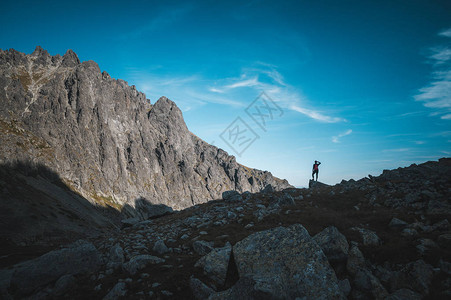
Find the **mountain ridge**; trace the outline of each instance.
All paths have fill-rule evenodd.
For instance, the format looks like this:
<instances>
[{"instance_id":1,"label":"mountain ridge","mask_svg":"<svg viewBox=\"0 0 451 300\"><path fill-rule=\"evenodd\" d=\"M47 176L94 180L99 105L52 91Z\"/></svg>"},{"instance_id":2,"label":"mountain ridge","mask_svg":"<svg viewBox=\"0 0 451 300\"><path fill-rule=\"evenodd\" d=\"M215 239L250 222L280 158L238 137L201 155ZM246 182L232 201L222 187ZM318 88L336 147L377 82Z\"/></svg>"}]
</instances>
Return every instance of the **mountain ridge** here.
<instances>
[{"instance_id":1,"label":"mountain ridge","mask_svg":"<svg viewBox=\"0 0 451 300\"><path fill-rule=\"evenodd\" d=\"M132 205L135 199L144 198L155 204L164 204L178 210L213 199L221 198L222 193L228 190L258 192L269 184L278 190L292 186L287 181L276 178L270 172L247 168L237 163L235 158L223 150L208 144L189 131L183 119L182 113L175 103L163 96L152 105L144 94L123 80L114 80L93 61L80 62L75 52L69 50L62 56L58 55L52 56L39 46L29 55L13 50L0 50L0 131L3 143L0 147L0 162L27 161L44 164L58 173L66 184L89 200L96 203L109 201L114 206Z\"/></svg>"}]
</instances>

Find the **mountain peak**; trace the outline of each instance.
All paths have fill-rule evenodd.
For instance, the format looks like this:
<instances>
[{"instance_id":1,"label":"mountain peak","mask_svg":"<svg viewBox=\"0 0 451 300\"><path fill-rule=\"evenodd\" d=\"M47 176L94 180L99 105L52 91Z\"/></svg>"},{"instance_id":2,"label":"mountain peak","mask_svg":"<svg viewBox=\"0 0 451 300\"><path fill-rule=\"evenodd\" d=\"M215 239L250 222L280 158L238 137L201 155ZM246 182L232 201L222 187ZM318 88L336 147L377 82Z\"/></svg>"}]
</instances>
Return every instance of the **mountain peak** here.
<instances>
[{"instance_id":1,"label":"mountain peak","mask_svg":"<svg viewBox=\"0 0 451 300\"><path fill-rule=\"evenodd\" d=\"M77 55L73 50L70 49L66 51L66 52L63 56L63 58L62 65L68 67L74 67L81 63Z\"/></svg>"}]
</instances>

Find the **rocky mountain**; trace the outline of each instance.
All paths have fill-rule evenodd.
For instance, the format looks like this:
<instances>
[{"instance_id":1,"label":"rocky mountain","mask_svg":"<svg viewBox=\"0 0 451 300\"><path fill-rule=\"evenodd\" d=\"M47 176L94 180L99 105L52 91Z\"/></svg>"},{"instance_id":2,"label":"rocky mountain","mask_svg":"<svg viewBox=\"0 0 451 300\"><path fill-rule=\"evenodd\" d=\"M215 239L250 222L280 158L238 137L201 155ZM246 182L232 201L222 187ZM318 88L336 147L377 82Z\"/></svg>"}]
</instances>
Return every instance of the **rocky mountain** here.
<instances>
[{"instance_id":1,"label":"rocky mountain","mask_svg":"<svg viewBox=\"0 0 451 300\"><path fill-rule=\"evenodd\" d=\"M60 176L65 185L93 203L119 208L125 205L135 208L137 199L145 199L152 204L163 204L178 210L221 197L222 193L229 190L257 192L270 185L277 190L290 187L287 181L276 178L270 172L251 169L237 163L234 156L230 156L224 151L203 141L189 131L183 119L182 113L175 103L164 96L152 105L145 95L123 81L113 79L93 61L80 62L76 54L69 49L64 56L52 56L40 46L32 54L27 55L14 50L0 50L0 164L18 162L45 166Z\"/></svg>"},{"instance_id":2,"label":"rocky mountain","mask_svg":"<svg viewBox=\"0 0 451 300\"><path fill-rule=\"evenodd\" d=\"M451 157L437 161L384 172L379 176L341 182L334 186L316 184L308 189L289 189L256 193L224 192L224 199L197 205L157 219L131 222L121 230L71 244L15 265L0 258L4 270L0 270L0 294L3 299L28 297L43 299L67 298L78 299L360 299L450 299L451 292Z\"/></svg>"}]
</instances>

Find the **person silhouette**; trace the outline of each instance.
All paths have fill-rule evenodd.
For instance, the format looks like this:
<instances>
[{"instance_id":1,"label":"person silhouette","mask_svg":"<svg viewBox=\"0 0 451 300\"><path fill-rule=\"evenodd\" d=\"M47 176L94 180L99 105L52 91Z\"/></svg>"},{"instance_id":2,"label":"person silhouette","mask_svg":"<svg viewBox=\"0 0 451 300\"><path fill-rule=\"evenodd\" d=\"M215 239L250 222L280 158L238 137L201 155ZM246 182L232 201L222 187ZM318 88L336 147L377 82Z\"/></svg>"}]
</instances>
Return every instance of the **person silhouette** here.
<instances>
[{"instance_id":1,"label":"person silhouette","mask_svg":"<svg viewBox=\"0 0 451 300\"><path fill-rule=\"evenodd\" d=\"M314 180L314 176L316 173L316 181L318 181L319 165L321 164L320 162L315 160L315 163L313 164L312 175L312 180Z\"/></svg>"}]
</instances>

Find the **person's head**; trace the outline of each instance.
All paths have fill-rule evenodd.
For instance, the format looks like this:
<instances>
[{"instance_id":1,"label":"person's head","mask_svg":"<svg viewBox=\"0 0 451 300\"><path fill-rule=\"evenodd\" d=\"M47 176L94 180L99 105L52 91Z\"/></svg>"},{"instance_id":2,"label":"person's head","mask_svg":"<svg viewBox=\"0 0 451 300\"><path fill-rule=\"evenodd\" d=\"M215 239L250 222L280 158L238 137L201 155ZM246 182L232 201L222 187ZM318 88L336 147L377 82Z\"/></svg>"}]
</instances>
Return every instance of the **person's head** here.
<instances>
[{"instance_id":1,"label":"person's head","mask_svg":"<svg viewBox=\"0 0 451 300\"><path fill-rule=\"evenodd\" d=\"M317 162L317 160L315 160L315 165Z\"/></svg>"}]
</instances>

